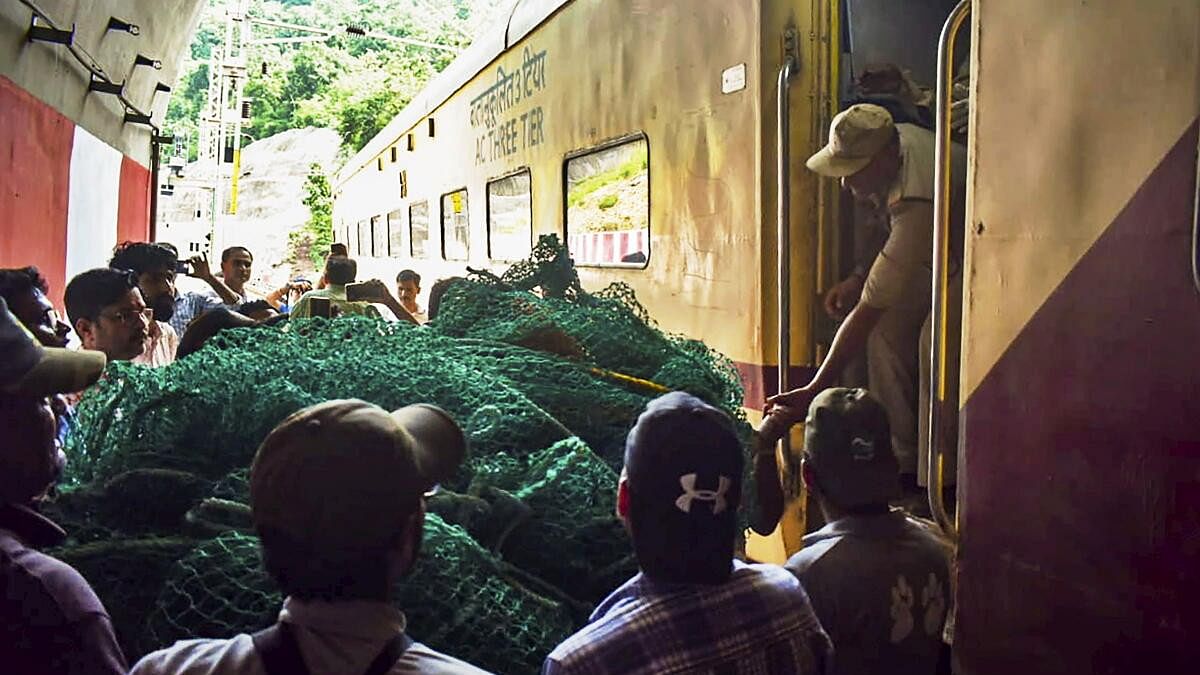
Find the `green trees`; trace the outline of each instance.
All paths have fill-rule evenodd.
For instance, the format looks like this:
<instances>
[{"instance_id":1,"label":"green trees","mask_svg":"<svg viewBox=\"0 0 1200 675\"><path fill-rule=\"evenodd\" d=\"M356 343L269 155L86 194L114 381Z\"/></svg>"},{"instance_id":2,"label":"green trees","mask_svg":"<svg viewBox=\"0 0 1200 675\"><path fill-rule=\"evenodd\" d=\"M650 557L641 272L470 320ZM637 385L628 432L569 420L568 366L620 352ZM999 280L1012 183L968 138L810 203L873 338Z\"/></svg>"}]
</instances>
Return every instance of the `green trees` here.
<instances>
[{"instance_id":1,"label":"green trees","mask_svg":"<svg viewBox=\"0 0 1200 675\"><path fill-rule=\"evenodd\" d=\"M320 164L314 163L309 166L309 173L305 185L306 194L302 201L309 208L311 215L304 227L289 233L289 243L293 260L298 263L306 257L311 261L314 269L320 270L324 263L324 258L334 240L332 228L332 194L328 178Z\"/></svg>"},{"instance_id":2,"label":"green trees","mask_svg":"<svg viewBox=\"0 0 1200 675\"><path fill-rule=\"evenodd\" d=\"M450 62L454 54L377 38L341 34L328 40L288 45L255 45L248 49L249 78L244 95L251 100L252 116L244 131L255 140L294 128L317 126L337 129L349 151L358 150L418 93L427 81ZM252 0L250 11L252 17L337 31L354 25L372 32L407 37L464 49L470 42L472 35L504 17L515 0ZM211 0L194 37L190 59L182 68L167 113L166 129L193 139L189 153L194 160L197 122L206 102L210 56L223 41L226 0ZM300 37L301 31L255 27L254 37Z\"/></svg>"}]
</instances>

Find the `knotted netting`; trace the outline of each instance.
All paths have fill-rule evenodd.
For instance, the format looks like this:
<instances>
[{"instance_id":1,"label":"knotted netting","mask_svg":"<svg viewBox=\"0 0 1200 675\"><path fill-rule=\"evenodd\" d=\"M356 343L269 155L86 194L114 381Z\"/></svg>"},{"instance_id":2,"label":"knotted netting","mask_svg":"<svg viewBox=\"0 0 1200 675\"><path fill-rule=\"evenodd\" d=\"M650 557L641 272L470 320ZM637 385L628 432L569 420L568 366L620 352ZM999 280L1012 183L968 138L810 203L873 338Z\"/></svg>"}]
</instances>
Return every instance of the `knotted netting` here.
<instances>
[{"instance_id":1,"label":"knotted netting","mask_svg":"<svg viewBox=\"0 0 1200 675\"><path fill-rule=\"evenodd\" d=\"M301 408L330 398L361 398L389 410L424 401L450 411L469 438L470 454L456 477L430 500L421 559L396 592L415 640L500 673L537 672L544 655L579 625L596 602L636 570L636 562L613 506L626 433L646 403L666 390L686 390L730 412L744 435L740 382L730 363L701 343L665 334L655 326L628 287L617 284L595 294L583 291L564 247L550 236L540 241L531 258L498 277L480 272L449 287L434 323L421 327L361 317L299 320L282 326L224 331L192 355L159 370L117 362L82 400L68 450L70 462L63 492L48 508L73 536L57 553L80 569L109 608L130 658L180 638L225 636L258 630L274 621L282 599L262 568L248 506L248 468L261 441L277 423Z\"/></svg>"}]
</instances>

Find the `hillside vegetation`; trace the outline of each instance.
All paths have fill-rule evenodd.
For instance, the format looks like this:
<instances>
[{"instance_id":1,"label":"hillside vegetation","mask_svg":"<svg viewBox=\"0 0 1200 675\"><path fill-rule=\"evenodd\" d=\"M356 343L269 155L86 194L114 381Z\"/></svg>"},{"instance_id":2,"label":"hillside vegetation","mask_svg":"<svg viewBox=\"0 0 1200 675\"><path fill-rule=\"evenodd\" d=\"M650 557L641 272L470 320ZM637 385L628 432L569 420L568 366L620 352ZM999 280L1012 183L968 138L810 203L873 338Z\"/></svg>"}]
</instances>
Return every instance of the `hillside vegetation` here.
<instances>
[{"instance_id":1,"label":"hillside vegetation","mask_svg":"<svg viewBox=\"0 0 1200 675\"><path fill-rule=\"evenodd\" d=\"M406 37L463 49L480 33L503 21L516 0L252 0L249 13L254 18L334 30L343 33L326 41L288 45L254 45L248 48L249 79L244 95L252 101L253 117L243 130L255 141L287 130L306 127L324 127L337 130L346 153L361 148L420 91L427 81L455 58L453 52L345 34L344 26L355 26L373 32ZM168 109L166 128L189 140L189 158L196 158L197 123L208 93L209 60L215 47L224 44L226 6L234 0L211 0L192 42L190 58L184 64ZM290 29L254 27L254 38L300 36L304 33Z\"/></svg>"}]
</instances>

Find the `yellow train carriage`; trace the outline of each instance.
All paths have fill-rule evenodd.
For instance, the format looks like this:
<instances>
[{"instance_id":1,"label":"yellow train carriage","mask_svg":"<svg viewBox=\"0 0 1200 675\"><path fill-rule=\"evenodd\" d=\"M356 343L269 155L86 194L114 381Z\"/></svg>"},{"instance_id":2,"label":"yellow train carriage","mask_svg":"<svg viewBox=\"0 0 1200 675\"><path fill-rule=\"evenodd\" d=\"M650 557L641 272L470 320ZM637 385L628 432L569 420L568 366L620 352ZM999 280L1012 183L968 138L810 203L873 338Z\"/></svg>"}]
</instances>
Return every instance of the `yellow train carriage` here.
<instances>
[{"instance_id":1,"label":"yellow train carriage","mask_svg":"<svg viewBox=\"0 0 1200 675\"><path fill-rule=\"evenodd\" d=\"M736 361L748 388L747 406L759 406L768 389L774 391L778 339L775 267L775 87L789 28L793 49L817 44L794 37L813 28L799 25L788 2L577 0L518 3L505 31L474 45L357 155L335 180L335 228L360 261L360 274L389 279L406 266L422 273L426 289L435 278L465 274L465 267L497 268L526 255L538 234L553 233L569 243L585 288L599 288L617 280L628 282L664 329L699 338ZM810 307L815 281L811 265L796 266L791 341L798 356L811 351ZM802 177L807 189L793 190L795 212L812 212L817 181ZM798 220L792 241L812 258L815 228ZM807 149L815 122L800 113L791 143ZM794 100L806 102L816 81L795 88Z\"/></svg>"},{"instance_id":2,"label":"yellow train carriage","mask_svg":"<svg viewBox=\"0 0 1200 675\"><path fill-rule=\"evenodd\" d=\"M338 237L348 241L365 274L391 278L403 267L415 268L426 280L465 273L466 266L495 268L525 256L538 235L550 232L569 242L585 287L598 288L618 279L634 286L640 300L665 329L699 338L734 359L749 376L749 405L760 401L776 357L774 174L776 73L782 61L784 32L793 13L777 11L788 2L562 0L518 3L505 31L474 45L357 155L335 179L335 220ZM795 316L804 318L814 279L808 266L797 269ZM816 180L806 180L808 189L794 190L796 212L811 210ZM793 326L796 349L809 350L811 338L807 319ZM813 227L796 227L795 244L811 250ZM811 145L810 122L791 139L799 148ZM807 87L797 86L796 101L807 99Z\"/></svg>"},{"instance_id":3,"label":"yellow train carriage","mask_svg":"<svg viewBox=\"0 0 1200 675\"><path fill-rule=\"evenodd\" d=\"M526 0L516 6L504 30L475 43L348 163L335 179L335 233L360 261L360 276L391 279L404 267L421 273L426 290L436 278L465 274L466 266L495 269L526 255L538 235L552 232L568 243L586 288L600 288L615 280L627 282L664 329L698 338L733 359L741 373L751 416L781 384L798 383L811 372L833 327L819 310L821 292L835 276L850 244L838 212L836 186L804 170L801 161L824 142L827 124L848 90L847 72L876 60L898 63L931 81L937 33L952 2L923 0L902 8L879 0L572 0ZM755 556L777 560L799 547L804 508L794 503L773 543L755 542Z\"/></svg>"},{"instance_id":4,"label":"yellow train carriage","mask_svg":"<svg viewBox=\"0 0 1200 675\"><path fill-rule=\"evenodd\" d=\"M587 287L627 281L664 328L704 340L739 363L751 410L790 375L795 383L818 360L831 327L818 310L820 292L849 267L854 219L831 182L818 182L800 162L822 142L830 114L848 102L851 76L873 62L895 62L927 85L938 79L945 94L970 55L970 125L955 130L970 147L961 326L939 326L962 334L961 371L942 370L943 379L960 381L960 400L941 400L934 409L960 411L958 437L944 440L960 454L958 520L937 513L957 544L954 650L961 672L1191 672L1199 626L1196 531L1200 518L1200 369L1200 243L1197 132L1200 95L1200 6L1193 0L966 0L809 0L546 0L520 2L504 30L474 46L349 163L336 182L335 223L369 275L387 277L408 266L431 278L463 273L465 266L500 267L542 232L568 240ZM804 510L794 503L778 538L757 544L756 557L775 560L798 547ZM960 27L956 59L937 50L947 15ZM604 225L603 210L622 214L615 225ZM948 96L935 103L948 114Z\"/></svg>"}]
</instances>

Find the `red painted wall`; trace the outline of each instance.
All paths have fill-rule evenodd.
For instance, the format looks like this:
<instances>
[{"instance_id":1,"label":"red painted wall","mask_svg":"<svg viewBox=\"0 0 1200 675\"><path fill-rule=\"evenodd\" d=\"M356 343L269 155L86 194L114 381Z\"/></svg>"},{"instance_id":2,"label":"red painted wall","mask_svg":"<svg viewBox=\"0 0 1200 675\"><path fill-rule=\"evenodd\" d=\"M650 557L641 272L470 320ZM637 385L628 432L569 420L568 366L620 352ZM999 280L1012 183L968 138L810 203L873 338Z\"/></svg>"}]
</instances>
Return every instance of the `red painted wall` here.
<instances>
[{"instance_id":1,"label":"red painted wall","mask_svg":"<svg viewBox=\"0 0 1200 675\"><path fill-rule=\"evenodd\" d=\"M51 286L51 298L56 305L61 306L65 280L69 170L75 126L70 120L22 90L7 78L0 76L0 267L38 266Z\"/></svg>"},{"instance_id":2,"label":"red painted wall","mask_svg":"<svg viewBox=\"0 0 1200 675\"><path fill-rule=\"evenodd\" d=\"M122 157L118 209L118 243L126 241L145 241L149 239L150 220L149 216L150 202L150 171L127 156Z\"/></svg>"}]
</instances>

